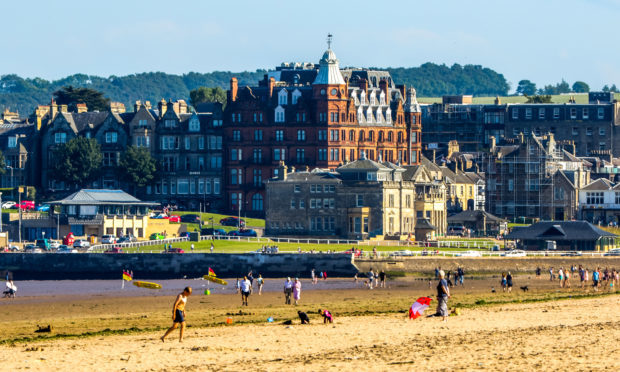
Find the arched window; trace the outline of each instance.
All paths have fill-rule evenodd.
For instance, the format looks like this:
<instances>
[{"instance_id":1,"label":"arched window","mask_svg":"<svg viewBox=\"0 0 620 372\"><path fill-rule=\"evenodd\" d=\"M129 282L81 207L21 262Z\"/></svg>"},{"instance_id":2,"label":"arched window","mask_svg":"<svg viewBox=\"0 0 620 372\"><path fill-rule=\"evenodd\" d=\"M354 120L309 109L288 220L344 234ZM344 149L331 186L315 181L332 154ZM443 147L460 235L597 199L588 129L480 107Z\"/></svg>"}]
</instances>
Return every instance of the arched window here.
<instances>
[{"instance_id":1,"label":"arched window","mask_svg":"<svg viewBox=\"0 0 620 372\"><path fill-rule=\"evenodd\" d=\"M257 193L252 197L252 210L257 211L262 211L263 209L263 199L262 195Z\"/></svg>"},{"instance_id":2,"label":"arched window","mask_svg":"<svg viewBox=\"0 0 620 372\"><path fill-rule=\"evenodd\" d=\"M346 122L346 115L347 114L343 113L341 115L341 122Z\"/></svg>"},{"instance_id":3,"label":"arched window","mask_svg":"<svg viewBox=\"0 0 620 372\"><path fill-rule=\"evenodd\" d=\"M285 114L284 110L285 109L280 106L278 106L275 110L275 122L282 122L286 121L284 119Z\"/></svg>"},{"instance_id":4,"label":"arched window","mask_svg":"<svg viewBox=\"0 0 620 372\"><path fill-rule=\"evenodd\" d=\"M379 131L378 134L378 140L379 142L383 142L384 140L384 133L383 131Z\"/></svg>"},{"instance_id":5,"label":"arched window","mask_svg":"<svg viewBox=\"0 0 620 372\"><path fill-rule=\"evenodd\" d=\"M380 95L380 103L381 105L385 105L386 103L386 97L384 92L382 91Z\"/></svg>"},{"instance_id":6,"label":"arched window","mask_svg":"<svg viewBox=\"0 0 620 372\"><path fill-rule=\"evenodd\" d=\"M369 133L369 141L372 141L370 142L374 141L374 131L371 130Z\"/></svg>"},{"instance_id":7,"label":"arched window","mask_svg":"<svg viewBox=\"0 0 620 372\"><path fill-rule=\"evenodd\" d=\"M402 137L402 132L398 132L397 139L398 139L398 143L402 143L403 142Z\"/></svg>"},{"instance_id":8,"label":"arched window","mask_svg":"<svg viewBox=\"0 0 620 372\"><path fill-rule=\"evenodd\" d=\"M373 91L370 96L370 104L372 105L376 105L376 95L374 91Z\"/></svg>"},{"instance_id":9,"label":"arched window","mask_svg":"<svg viewBox=\"0 0 620 372\"><path fill-rule=\"evenodd\" d=\"M388 135L387 140L388 142L392 142L393 140L393 135L391 131L387 133L389 134Z\"/></svg>"},{"instance_id":10,"label":"arched window","mask_svg":"<svg viewBox=\"0 0 620 372\"><path fill-rule=\"evenodd\" d=\"M361 103L361 105L365 105L367 104L366 101L366 92L364 91L362 91L360 95Z\"/></svg>"},{"instance_id":11,"label":"arched window","mask_svg":"<svg viewBox=\"0 0 620 372\"><path fill-rule=\"evenodd\" d=\"M297 104L299 97L301 97L302 94L301 93L297 88L292 94L292 104Z\"/></svg>"},{"instance_id":12,"label":"arched window","mask_svg":"<svg viewBox=\"0 0 620 372\"><path fill-rule=\"evenodd\" d=\"M365 133L364 131L360 131L359 137L359 141L365 141Z\"/></svg>"}]
</instances>

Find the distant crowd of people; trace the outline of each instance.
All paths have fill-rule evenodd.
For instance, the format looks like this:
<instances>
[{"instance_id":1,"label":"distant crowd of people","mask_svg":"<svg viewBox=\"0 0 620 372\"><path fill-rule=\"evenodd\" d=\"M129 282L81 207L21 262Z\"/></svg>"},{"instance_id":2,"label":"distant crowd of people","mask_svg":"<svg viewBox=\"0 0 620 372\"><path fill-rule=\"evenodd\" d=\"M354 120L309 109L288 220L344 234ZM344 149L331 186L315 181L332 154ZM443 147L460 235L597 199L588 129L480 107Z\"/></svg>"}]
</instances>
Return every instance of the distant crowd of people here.
<instances>
[{"instance_id":1,"label":"distant crowd of people","mask_svg":"<svg viewBox=\"0 0 620 372\"><path fill-rule=\"evenodd\" d=\"M595 292L605 288L611 290L620 284L620 273L614 268L610 269L608 268L602 269L599 267L590 270L580 265L572 265L566 268L560 266L557 270L553 267L549 267L548 272L550 281L559 281L559 288L571 288L571 278L578 276L581 288L586 289L591 286ZM539 266L536 270L536 276L540 278L542 269Z\"/></svg>"}]
</instances>

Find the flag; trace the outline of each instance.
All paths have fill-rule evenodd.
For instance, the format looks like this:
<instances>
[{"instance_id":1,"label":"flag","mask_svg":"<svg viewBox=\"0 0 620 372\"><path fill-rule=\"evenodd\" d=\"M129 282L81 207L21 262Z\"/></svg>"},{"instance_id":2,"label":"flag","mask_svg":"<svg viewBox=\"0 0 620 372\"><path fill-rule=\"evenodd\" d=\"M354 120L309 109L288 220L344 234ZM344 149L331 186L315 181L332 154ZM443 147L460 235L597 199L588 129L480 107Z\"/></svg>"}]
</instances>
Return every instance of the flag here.
<instances>
[{"instance_id":1,"label":"flag","mask_svg":"<svg viewBox=\"0 0 620 372\"><path fill-rule=\"evenodd\" d=\"M216 275L212 268L209 267L208 271L208 275L210 276L214 276L215 277Z\"/></svg>"},{"instance_id":2,"label":"flag","mask_svg":"<svg viewBox=\"0 0 620 372\"><path fill-rule=\"evenodd\" d=\"M132 281L133 277L132 279L133 274L127 271L123 271L123 276L122 274L123 280L128 281Z\"/></svg>"},{"instance_id":3,"label":"flag","mask_svg":"<svg viewBox=\"0 0 620 372\"><path fill-rule=\"evenodd\" d=\"M409 310L409 318L411 319L415 319L423 314L424 310L429 307L430 303L432 299L428 297L420 297L414 302Z\"/></svg>"}]
</instances>

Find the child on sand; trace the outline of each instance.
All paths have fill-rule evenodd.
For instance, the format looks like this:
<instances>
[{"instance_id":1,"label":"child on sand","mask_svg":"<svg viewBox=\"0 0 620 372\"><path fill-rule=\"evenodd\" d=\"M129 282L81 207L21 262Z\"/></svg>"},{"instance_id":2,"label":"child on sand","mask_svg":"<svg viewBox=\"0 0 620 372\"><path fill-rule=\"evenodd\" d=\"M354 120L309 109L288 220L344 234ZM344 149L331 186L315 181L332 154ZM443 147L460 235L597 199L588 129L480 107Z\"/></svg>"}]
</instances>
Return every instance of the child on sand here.
<instances>
[{"instance_id":1,"label":"child on sand","mask_svg":"<svg viewBox=\"0 0 620 372\"><path fill-rule=\"evenodd\" d=\"M308 316L305 312L299 311L298 310L298 315L301 321L301 324L309 324L310 322L310 320Z\"/></svg>"},{"instance_id":2,"label":"child on sand","mask_svg":"<svg viewBox=\"0 0 620 372\"><path fill-rule=\"evenodd\" d=\"M319 309L318 312L319 314L323 316L324 323L333 323L333 318L331 314L328 310L323 310Z\"/></svg>"},{"instance_id":3,"label":"child on sand","mask_svg":"<svg viewBox=\"0 0 620 372\"><path fill-rule=\"evenodd\" d=\"M179 342L182 342L184 330L186 326L185 317L185 308L187 301L188 297L192 294L192 287L186 287L183 292L178 295L175 301L173 306L172 313L173 324L160 339L164 343L165 338L175 329L180 325L180 333Z\"/></svg>"}]
</instances>

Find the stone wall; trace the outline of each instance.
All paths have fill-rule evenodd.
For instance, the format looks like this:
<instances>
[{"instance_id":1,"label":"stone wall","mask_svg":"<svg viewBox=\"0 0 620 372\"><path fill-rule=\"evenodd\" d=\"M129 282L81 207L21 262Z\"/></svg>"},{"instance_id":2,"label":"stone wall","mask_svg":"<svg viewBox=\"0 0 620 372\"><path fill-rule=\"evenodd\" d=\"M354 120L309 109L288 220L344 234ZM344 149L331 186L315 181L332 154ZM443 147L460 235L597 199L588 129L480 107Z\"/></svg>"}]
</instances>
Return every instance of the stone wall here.
<instances>
[{"instance_id":1,"label":"stone wall","mask_svg":"<svg viewBox=\"0 0 620 372\"><path fill-rule=\"evenodd\" d=\"M357 270L351 262L351 256L344 254L214 254L204 253L182 254L116 254L92 253L68 254L46 253L41 254L5 253L0 255L0 272L6 270L12 271L17 280L102 279L120 279L123 269L132 270L137 278L162 279L188 278L199 277L207 273L210 266L221 277L233 278L242 276L253 270L255 277L260 273L265 277L284 277L289 276L310 277L310 272L314 267L317 271L326 271L329 277L340 276L353 276Z\"/></svg>"},{"instance_id":2,"label":"stone wall","mask_svg":"<svg viewBox=\"0 0 620 372\"><path fill-rule=\"evenodd\" d=\"M354 263L362 273L373 267L373 270L398 271L413 273L428 273L433 274L436 266L445 269L455 269L459 266L463 267L466 273L499 273L508 271L519 273L534 273L537 267L541 267L544 276L549 267L559 268L574 265L582 265L590 270L597 267L613 269L620 269L620 257L583 257L515 257L511 258L495 257L491 258L431 257L400 258L395 260L383 259L372 260L368 259L356 259Z\"/></svg>"}]
</instances>

